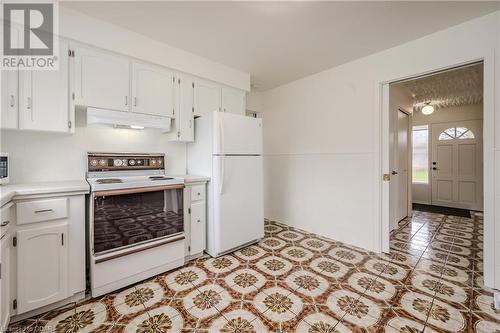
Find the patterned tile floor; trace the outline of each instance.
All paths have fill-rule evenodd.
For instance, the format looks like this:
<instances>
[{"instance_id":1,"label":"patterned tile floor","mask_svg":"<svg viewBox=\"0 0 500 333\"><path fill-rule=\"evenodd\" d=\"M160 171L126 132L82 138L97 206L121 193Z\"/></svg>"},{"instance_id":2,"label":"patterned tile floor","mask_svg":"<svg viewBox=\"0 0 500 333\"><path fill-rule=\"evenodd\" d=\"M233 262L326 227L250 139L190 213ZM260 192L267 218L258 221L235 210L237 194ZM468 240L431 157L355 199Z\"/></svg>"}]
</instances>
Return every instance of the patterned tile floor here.
<instances>
[{"instance_id":1,"label":"patterned tile floor","mask_svg":"<svg viewBox=\"0 0 500 333\"><path fill-rule=\"evenodd\" d=\"M205 257L190 262L183 268L163 274L134 286L100 298L83 301L10 326L11 331L73 333L137 332L141 333L172 332L307 332L311 333L374 332L480 332L485 333L500 332L500 313L493 309L491 291L483 286L482 250L483 230L481 215L474 214L472 218L445 216L432 213L415 212L413 218L401 222L398 231L391 236L391 253L379 255L275 222L267 221L265 227L266 236L260 243L217 259Z\"/></svg>"}]
</instances>

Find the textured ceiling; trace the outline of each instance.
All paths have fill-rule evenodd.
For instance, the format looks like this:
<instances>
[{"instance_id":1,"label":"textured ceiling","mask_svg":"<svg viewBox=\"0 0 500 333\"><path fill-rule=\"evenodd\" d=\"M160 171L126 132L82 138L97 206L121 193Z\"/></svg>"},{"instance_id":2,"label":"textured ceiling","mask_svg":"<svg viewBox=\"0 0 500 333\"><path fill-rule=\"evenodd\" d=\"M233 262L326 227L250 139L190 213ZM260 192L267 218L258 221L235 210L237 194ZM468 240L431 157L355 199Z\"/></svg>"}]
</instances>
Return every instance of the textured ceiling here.
<instances>
[{"instance_id":1,"label":"textured ceiling","mask_svg":"<svg viewBox=\"0 0 500 333\"><path fill-rule=\"evenodd\" d=\"M414 98L414 110L419 111L422 107L428 103L436 108L440 108L482 103L483 99L483 65L482 63L443 72L417 79L400 83L407 88Z\"/></svg>"}]
</instances>

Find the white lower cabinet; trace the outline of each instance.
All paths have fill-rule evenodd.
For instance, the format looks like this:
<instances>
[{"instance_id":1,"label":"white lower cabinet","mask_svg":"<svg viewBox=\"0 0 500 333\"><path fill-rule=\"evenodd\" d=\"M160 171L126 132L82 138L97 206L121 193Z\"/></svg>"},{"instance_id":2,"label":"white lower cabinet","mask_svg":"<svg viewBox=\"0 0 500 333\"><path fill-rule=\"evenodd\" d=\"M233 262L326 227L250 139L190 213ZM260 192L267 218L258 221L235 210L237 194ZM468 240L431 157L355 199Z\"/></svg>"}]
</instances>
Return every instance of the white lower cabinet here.
<instances>
[{"instance_id":1,"label":"white lower cabinet","mask_svg":"<svg viewBox=\"0 0 500 333\"><path fill-rule=\"evenodd\" d=\"M10 310L11 306L10 301L10 236L8 232L0 240L0 254L1 258L0 281L0 330L6 333L9 322L10 316Z\"/></svg>"},{"instance_id":2,"label":"white lower cabinet","mask_svg":"<svg viewBox=\"0 0 500 333\"><path fill-rule=\"evenodd\" d=\"M205 197L206 187L206 183L198 183L188 184L186 188L186 193L189 199L188 202L188 215L186 219L186 226L189 230L188 244L187 253L188 257L193 258L202 255L206 247L206 209L207 209Z\"/></svg>"},{"instance_id":3,"label":"white lower cabinet","mask_svg":"<svg viewBox=\"0 0 500 333\"><path fill-rule=\"evenodd\" d=\"M10 252L8 256L10 261L10 293L8 301L11 311L9 315L14 320L26 318L55 308L80 299L85 296L85 192L78 194L66 195L57 192L52 196L40 196L35 194L21 197L14 197L12 204L14 219L10 224ZM3 249L5 245L2 241L2 273L4 266L4 253ZM2 289L2 309L5 294ZM4 282L2 274L2 285Z\"/></svg>"},{"instance_id":4,"label":"white lower cabinet","mask_svg":"<svg viewBox=\"0 0 500 333\"><path fill-rule=\"evenodd\" d=\"M26 312L61 300L68 297L68 248L67 244L68 232L68 223L58 223L53 225L29 228L17 232L16 240L17 252L17 306L18 314Z\"/></svg>"},{"instance_id":5,"label":"white lower cabinet","mask_svg":"<svg viewBox=\"0 0 500 333\"><path fill-rule=\"evenodd\" d=\"M191 209L190 226L191 230L190 247L190 253L193 254L202 253L205 249L205 236L206 214L206 206L205 201L191 202Z\"/></svg>"}]
</instances>

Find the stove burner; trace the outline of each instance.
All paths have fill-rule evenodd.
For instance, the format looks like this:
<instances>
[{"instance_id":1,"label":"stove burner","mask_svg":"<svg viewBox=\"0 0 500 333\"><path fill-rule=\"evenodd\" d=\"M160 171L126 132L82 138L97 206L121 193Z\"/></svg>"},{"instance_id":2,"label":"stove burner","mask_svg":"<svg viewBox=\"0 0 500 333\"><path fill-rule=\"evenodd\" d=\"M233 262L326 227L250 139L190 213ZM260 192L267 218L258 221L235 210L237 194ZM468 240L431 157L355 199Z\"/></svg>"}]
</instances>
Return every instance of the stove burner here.
<instances>
[{"instance_id":1,"label":"stove burner","mask_svg":"<svg viewBox=\"0 0 500 333\"><path fill-rule=\"evenodd\" d=\"M97 178L96 183L101 184L107 184L118 183L122 183L123 181L121 179L117 178L105 178L103 179L98 179Z\"/></svg>"},{"instance_id":2,"label":"stove burner","mask_svg":"<svg viewBox=\"0 0 500 333\"><path fill-rule=\"evenodd\" d=\"M156 180L170 180L175 179L171 177L161 176L149 176L149 179L153 181Z\"/></svg>"}]
</instances>

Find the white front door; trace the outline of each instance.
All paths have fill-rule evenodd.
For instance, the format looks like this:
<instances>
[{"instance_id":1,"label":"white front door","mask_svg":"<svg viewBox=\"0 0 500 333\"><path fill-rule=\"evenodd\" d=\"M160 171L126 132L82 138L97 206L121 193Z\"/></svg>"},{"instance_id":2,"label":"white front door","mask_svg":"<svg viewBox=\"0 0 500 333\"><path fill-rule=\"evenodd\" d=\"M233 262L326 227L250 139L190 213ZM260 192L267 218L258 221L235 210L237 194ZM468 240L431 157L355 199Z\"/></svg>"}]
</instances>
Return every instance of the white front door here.
<instances>
[{"instance_id":1,"label":"white front door","mask_svg":"<svg viewBox=\"0 0 500 333\"><path fill-rule=\"evenodd\" d=\"M409 178L408 180L409 148L409 115L401 110L398 110L397 127L398 128L397 135L397 142L396 162L397 168L396 172L397 190L397 196L398 196L396 212L396 220L400 221L408 216L408 186Z\"/></svg>"},{"instance_id":2,"label":"white front door","mask_svg":"<svg viewBox=\"0 0 500 333\"><path fill-rule=\"evenodd\" d=\"M483 210L483 174L482 121L478 120L436 124L432 124L432 158L431 162L432 182L432 205L477 210Z\"/></svg>"}]
</instances>

